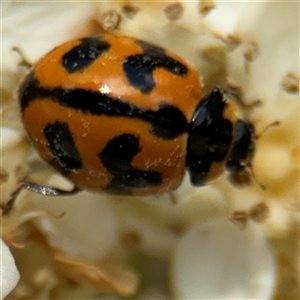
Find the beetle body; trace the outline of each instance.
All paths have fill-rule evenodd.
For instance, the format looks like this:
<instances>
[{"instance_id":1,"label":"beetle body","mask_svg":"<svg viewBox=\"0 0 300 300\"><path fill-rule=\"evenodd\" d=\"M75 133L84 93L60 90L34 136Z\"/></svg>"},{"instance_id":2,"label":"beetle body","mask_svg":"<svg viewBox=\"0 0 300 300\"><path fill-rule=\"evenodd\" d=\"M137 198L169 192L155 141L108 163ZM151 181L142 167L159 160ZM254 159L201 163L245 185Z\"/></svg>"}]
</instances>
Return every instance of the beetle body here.
<instances>
[{"instance_id":1,"label":"beetle body","mask_svg":"<svg viewBox=\"0 0 300 300\"><path fill-rule=\"evenodd\" d=\"M192 184L201 186L220 175L226 167L233 172L241 172L250 164L253 153L254 128L251 124L239 119L234 104L221 89L215 89L206 99L201 99L201 83L197 71L180 57L166 50L143 41L128 37L106 34L99 37L91 37L69 41L51 51L37 63L21 85L19 92L19 96L24 126L32 142L42 158L74 183L77 188L99 192L104 191L117 194L146 195L157 194L177 188L180 184L187 169L190 173ZM236 139L238 133L243 136Z\"/></svg>"}]
</instances>

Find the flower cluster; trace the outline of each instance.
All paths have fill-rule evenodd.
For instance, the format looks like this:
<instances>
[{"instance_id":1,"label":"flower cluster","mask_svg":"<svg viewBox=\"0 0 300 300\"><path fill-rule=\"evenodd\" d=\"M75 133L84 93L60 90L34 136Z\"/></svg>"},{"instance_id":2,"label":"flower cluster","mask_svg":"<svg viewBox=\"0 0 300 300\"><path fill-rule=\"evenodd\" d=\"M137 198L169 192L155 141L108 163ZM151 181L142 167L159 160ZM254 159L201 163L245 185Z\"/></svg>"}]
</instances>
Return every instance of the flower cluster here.
<instances>
[{"instance_id":1,"label":"flower cluster","mask_svg":"<svg viewBox=\"0 0 300 300\"><path fill-rule=\"evenodd\" d=\"M1 1L2 17L1 121L1 166L0 173L1 195L1 238L0 299L117 299L133 296L137 299L299 299L299 48L299 2L249 2L239 1L231 2L198 0L200 1L83 1L33 2ZM225 175L208 186L201 188L192 187L187 177L177 190L159 196L145 197L125 197L83 192L71 197L45 197L19 189L22 179L29 177L33 181L67 190L72 189L72 184L45 164L29 143L21 123L17 95L18 87L27 70L19 52L32 64L58 44L70 39L99 33L107 31L136 37L157 44L182 56L198 70L203 82L203 94L207 94L216 86L223 86L233 95L243 114L255 125L257 134L256 151L252 167L253 184L236 188ZM277 126L268 126L276 122Z\"/></svg>"}]
</instances>

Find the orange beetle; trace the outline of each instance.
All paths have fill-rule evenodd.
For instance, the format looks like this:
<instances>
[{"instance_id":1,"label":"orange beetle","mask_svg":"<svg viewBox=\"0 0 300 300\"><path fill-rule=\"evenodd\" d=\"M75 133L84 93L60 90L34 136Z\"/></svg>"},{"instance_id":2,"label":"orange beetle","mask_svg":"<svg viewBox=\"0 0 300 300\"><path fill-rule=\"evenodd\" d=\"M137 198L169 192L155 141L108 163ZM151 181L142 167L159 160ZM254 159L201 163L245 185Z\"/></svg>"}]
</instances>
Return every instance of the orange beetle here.
<instances>
[{"instance_id":1,"label":"orange beetle","mask_svg":"<svg viewBox=\"0 0 300 300\"><path fill-rule=\"evenodd\" d=\"M78 190L85 189L97 192L103 191L117 194L146 195L157 194L177 188L180 184L187 168L193 185L201 186L220 175L226 169L233 173L240 173L250 166L254 150L254 128L251 123L238 118L235 105L220 88L215 88L208 97L201 99L201 83L197 71L180 57L164 49L134 38L109 34L104 34L99 37L90 37L69 41L54 49L40 60L26 78L20 87L19 96L24 126L33 144L43 159L72 181ZM34 184L26 183L24 187L41 192Z\"/></svg>"}]
</instances>

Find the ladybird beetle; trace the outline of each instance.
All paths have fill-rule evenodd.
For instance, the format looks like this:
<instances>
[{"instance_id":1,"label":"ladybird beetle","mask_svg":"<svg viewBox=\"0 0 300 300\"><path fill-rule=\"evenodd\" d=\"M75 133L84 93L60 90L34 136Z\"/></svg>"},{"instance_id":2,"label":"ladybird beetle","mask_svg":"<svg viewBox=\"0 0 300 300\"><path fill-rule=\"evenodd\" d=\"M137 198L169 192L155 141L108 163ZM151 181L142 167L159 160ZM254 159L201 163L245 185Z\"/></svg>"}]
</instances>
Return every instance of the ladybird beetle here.
<instances>
[{"instance_id":1,"label":"ladybird beetle","mask_svg":"<svg viewBox=\"0 0 300 300\"><path fill-rule=\"evenodd\" d=\"M90 37L72 40L57 47L41 59L26 77L19 90L19 99L24 126L33 144L43 159L72 181L79 190L84 189L97 192L103 191L116 194L139 195L158 194L178 188L187 169L190 175L191 184L201 186L218 176L225 170L238 175L250 166L254 151L254 127L250 122L239 119L235 104L221 88L215 88L208 97L201 99L201 81L196 70L180 57L164 49L138 39L110 34L104 34L98 37Z\"/></svg>"}]
</instances>

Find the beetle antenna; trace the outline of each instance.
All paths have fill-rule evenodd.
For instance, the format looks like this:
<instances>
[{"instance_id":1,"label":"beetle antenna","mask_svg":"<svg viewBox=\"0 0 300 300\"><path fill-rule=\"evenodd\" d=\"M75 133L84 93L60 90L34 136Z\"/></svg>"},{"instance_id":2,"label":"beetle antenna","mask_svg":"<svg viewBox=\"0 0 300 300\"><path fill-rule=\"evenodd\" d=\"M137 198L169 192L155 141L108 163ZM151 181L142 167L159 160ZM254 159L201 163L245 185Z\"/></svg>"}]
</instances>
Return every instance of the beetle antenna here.
<instances>
[{"instance_id":1,"label":"beetle antenna","mask_svg":"<svg viewBox=\"0 0 300 300\"><path fill-rule=\"evenodd\" d=\"M261 190L265 190L267 189L266 186L259 181L256 176L253 169L252 164L249 165L249 170L252 178L254 182Z\"/></svg>"},{"instance_id":2,"label":"beetle antenna","mask_svg":"<svg viewBox=\"0 0 300 300\"><path fill-rule=\"evenodd\" d=\"M275 127L280 125L280 121L275 121L271 123L265 126L265 128L259 133L261 134L255 135L255 139L257 140L261 138L261 136L265 134L267 130L268 131L271 127Z\"/></svg>"},{"instance_id":3,"label":"beetle antenna","mask_svg":"<svg viewBox=\"0 0 300 300\"><path fill-rule=\"evenodd\" d=\"M259 133L261 134L255 135L255 139L257 140L261 138L261 136L265 134L270 128L275 127L280 125L280 121L275 121L265 126L265 128ZM252 164L250 164L249 167L250 172L254 182L257 184L260 189L265 190L266 190L266 186L260 182L259 181L256 176L253 169Z\"/></svg>"}]
</instances>

